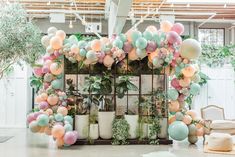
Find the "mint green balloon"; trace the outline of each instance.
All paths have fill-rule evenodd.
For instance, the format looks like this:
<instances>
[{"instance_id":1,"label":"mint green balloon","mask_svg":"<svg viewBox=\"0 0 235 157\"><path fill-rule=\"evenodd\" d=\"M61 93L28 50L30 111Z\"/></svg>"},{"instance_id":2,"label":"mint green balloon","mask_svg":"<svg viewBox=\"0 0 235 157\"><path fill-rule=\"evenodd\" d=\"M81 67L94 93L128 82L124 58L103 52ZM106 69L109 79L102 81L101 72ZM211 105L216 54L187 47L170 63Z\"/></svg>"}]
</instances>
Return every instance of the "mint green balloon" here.
<instances>
[{"instance_id":1,"label":"mint green balloon","mask_svg":"<svg viewBox=\"0 0 235 157\"><path fill-rule=\"evenodd\" d=\"M61 79L57 79L55 80L54 80L51 82L52 88L57 89L61 89L62 87L62 80Z\"/></svg>"},{"instance_id":2,"label":"mint green balloon","mask_svg":"<svg viewBox=\"0 0 235 157\"><path fill-rule=\"evenodd\" d=\"M73 129L72 125L68 123L69 124L65 124L64 127L66 132L70 131L74 130Z\"/></svg>"},{"instance_id":3,"label":"mint green balloon","mask_svg":"<svg viewBox=\"0 0 235 157\"><path fill-rule=\"evenodd\" d=\"M179 94L177 90L175 89L169 89L167 93L170 100L177 100L177 99L179 96Z\"/></svg>"},{"instance_id":4,"label":"mint green balloon","mask_svg":"<svg viewBox=\"0 0 235 157\"><path fill-rule=\"evenodd\" d=\"M47 126L49 123L49 118L46 114L42 114L38 116L37 119L37 125L40 126Z\"/></svg>"},{"instance_id":5,"label":"mint green balloon","mask_svg":"<svg viewBox=\"0 0 235 157\"><path fill-rule=\"evenodd\" d=\"M132 43L135 44L136 40L142 36L141 32L135 30L133 31L132 31L131 35Z\"/></svg>"},{"instance_id":6,"label":"mint green balloon","mask_svg":"<svg viewBox=\"0 0 235 157\"><path fill-rule=\"evenodd\" d=\"M147 40L145 38L141 37L137 39L135 44L137 48L142 49L146 48L147 44Z\"/></svg>"},{"instance_id":7,"label":"mint green balloon","mask_svg":"<svg viewBox=\"0 0 235 157\"><path fill-rule=\"evenodd\" d=\"M85 57L87 52L85 49L80 49L79 54L81 55L79 56Z\"/></svg>"},{"instance_id":8,"label":"mint green balloon","mask_svg":"<svg viewBox=\"0 0 235 157\"><path fill-rule=\"evenodd\" d=\"M54 118L55 118L56 121L59 122L63 121L64 119L62 114L58 113L57 113Z\"/></svg>"},{"instance_id":9,"label":"mint green balloon","mask_svg":"<svg viewBox=\"0 0 235 157\"><path fill-rule=\"evenodd\" d=\"M157 43L158 47L160 46L161 42L161 38L157 32L156 32L152 34L152 40Z\"/></svg>"},{"instance_id":10,"label":"mint green balloon","mask_svg":"<svg viewBox=\"0 0 235 157\"><path fill-rule=\"evenodd\" d=\"M184 114L181 112L176 112L175 117L176 115L176 120L178 121L182 121L184 117Z\"/></svg>"},{"instance_id":11,"label":"mint green balloon","mask_svg":"<svg viewBox=\"0 0 235 157\"><path fill-rule=\"evenodd\" d=\"M123 45L123 42L119 39L115 39L113 42L113 47L119 47L117 48L122 49Z\"/></svg>"},{"instance_id":12,"label":"mint green balloon","mask_svg":"<svg viewBox=\"0 0 235 157\"><path fill-rule=\"evenodd\" d=\"M73 118L72 117L67 115L67 116L64 117L64 122L67 122L71 124L72 126L73 122Z\"/></svg>"},{"instance_id":13,"label":"mint green balloon","mask_svg":"<svg viewBox=\"0 0 235 157\"><path fill-rule=\"evenodd\" d=\"M96 53L92 50L89 50L86 54L86 58L91 61L93 61L97 59Z\"/></svg>"},{"instance_id":14,"label":"mint green balloon","mask_svg":"<svg viewBox=\"0 0 235 157\"><path fill-rule=\"evenodd\" d=\"M200 91L200 87L201 88L199 84L195 83L192 83L190 86L190 92L189 90L190 94L194 95L198 95Z\"/></svg>"},{"instance_id":15,"label":"mint green balloon","mask_svg":"<svg viewBox=\"0 0 235 157\"><path fill-rule=\"evenodd\" d=\"M118 40L119 38L122 42L126 42L127 40L127 38L125 34L122 33L118 35L117 38Z\"/></svg>"},{"instance_id":16,"label":"mint green balloon","mask_svg":"<svg viewBox=\"0 0 235 157\"><path fill-rule=\"evenodd\" d=\"M146 30L145 32L144 30L143 37L147 40L152 40L153 38L152 32Z\"/></svg>"},{"instance_id":17,"label":"mint green balloon","mask_svg":"<svg viewBox=\"0 0 235 157\"><path fill-rule=\"evenodd\" d=\"M68 39L71 44L77 44L78 42L78 40L76 36L75 35L71 35Z\"/></svg>"},{"instance_id":18,"label":"mint green balloon","mask_svg":"<svg viewBox=\"0 0 235 157\"><path fill-rule=\"evenodd\" d=\"M137 49L136 52L137 56L141 59L142 59L147 56L147 54L145 49Z\"/></svg>"},{"instance_id":19,"label":"mint green balloon","mask_svg":"<svg viewBox=\"0 0 235 157\"><path fill-rule=\"evenodd\" d=\"M78 46L80 49L84 49L86 46L86 44L87 42L83 40L82 40L78 42Z\"/></svg>"},{"instance_id":20,"label":"mint green balloon","mask_svg":"<svg viewBox=\"0 0 235 157\"><path fill-rule=\"evenodd\" d=\"M179 141L181 141L187 138L189 133L189 131L187 125L181 121L176 121L174 122L169 126L168 131L169 136L173 139Z\"/></svg>"}]
</instances>

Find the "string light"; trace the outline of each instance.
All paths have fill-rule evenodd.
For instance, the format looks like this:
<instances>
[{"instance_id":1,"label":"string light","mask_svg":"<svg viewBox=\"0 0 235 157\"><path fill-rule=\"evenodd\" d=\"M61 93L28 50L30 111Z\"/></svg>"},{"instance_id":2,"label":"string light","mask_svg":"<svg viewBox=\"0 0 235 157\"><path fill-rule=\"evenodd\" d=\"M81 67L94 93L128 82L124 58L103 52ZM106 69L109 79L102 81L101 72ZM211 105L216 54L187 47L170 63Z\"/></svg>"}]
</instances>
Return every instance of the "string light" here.
<instances>
[{"instance_id":1,"label":"string light","mask_svg":"<svg viewBox=\"0 0 235 157\"><path fill-rule=\"evenodd\" d=\"M73 28L73 23L71 19L69 23L69 28Z\"/></svg>"}]
</instances>

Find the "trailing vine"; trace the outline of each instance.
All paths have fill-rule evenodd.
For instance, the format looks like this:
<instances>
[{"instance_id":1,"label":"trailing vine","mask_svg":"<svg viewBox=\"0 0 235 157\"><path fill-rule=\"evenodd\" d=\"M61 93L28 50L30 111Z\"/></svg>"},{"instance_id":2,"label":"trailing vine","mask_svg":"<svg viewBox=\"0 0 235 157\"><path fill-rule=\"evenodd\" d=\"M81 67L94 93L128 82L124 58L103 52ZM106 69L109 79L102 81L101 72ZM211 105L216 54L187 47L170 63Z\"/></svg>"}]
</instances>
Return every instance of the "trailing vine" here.
<instances>
[{"instance_id":1,"label":"trailing vine","mask_svg":"<svg viewBox=\"0 0 235 157\"><path fill-rule=\"evenodd\" d=\"M112 134L113 132L112 139L113 137L112 144L115 145L122 145L127 144L129 143L125 140L127 140L129 136L129 129L130 127L127 121L123 118L119 119L114 119L112 126Z\"/></svg>"}]
</instances>

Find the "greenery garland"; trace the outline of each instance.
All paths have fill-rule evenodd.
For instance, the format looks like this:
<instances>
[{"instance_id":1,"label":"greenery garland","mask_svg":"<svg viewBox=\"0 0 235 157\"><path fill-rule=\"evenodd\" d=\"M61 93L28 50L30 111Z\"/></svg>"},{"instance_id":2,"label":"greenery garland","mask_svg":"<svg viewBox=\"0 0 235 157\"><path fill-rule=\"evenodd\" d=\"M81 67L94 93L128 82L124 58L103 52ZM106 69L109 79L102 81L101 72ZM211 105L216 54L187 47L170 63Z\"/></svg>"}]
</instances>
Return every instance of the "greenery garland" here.
<instances>
[{"instance_id":1,"label":"greenery garland","mask_svg":"<svg viewBox=\"0 0 235 157\"><path fill-rule=\"evenodd\" d=\"M112 144L117 145L122 145L127 144L129 143L125 140L127 140L129 136L129 129L130 127L127 121L123 118L119 119L114 119L112 126L112 133L113 131L112 139L113 137L112 142Z\"/></svg>"}]
</instances>

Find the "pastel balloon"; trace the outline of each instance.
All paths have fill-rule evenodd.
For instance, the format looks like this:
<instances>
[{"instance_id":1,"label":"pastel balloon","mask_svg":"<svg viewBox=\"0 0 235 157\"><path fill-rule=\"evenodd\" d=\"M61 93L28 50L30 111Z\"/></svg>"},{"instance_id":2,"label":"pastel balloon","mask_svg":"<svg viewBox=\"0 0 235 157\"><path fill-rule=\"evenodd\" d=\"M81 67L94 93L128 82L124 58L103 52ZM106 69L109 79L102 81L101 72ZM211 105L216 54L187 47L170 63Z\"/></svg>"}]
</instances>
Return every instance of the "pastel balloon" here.
<instances>
[{"instance_id":1,"label":"pastel balloon","mask_svg":"<svg viewBox=\"0 0 235 157\"><path fill-rule=\"evenodd\" d=\"M68 123L64 125L65 131L66 132L74 130L73 129L72 125Z\"/></svg>"},{"instance_id":2,"label":"pastel balloon","mask_svg":"<svg viewBox=\"0 0 235 157\"><path fill-rule=\"evenodd\" d=\"M120 34L116 37L122 41L122 42L126 42L127 40L127 38L125 34L122 33Z\"/></svg>"},{"instance_id":3,"label":"pastel balloon","mask_svg":"<svg viewBox=\"0 0 235 157\"><path fill-rule=\"evenodd\" d=\"M119 39L115 39L113 42L113 47L118 47L116 48L122 49L123 45L123 42Z\"/></svg>"},{"instance_id":4,"label":"pastel balloon","mask_svg":"<svg viewBox=\"0 0 235 157\"><path fill-rule=\"evenodd\" d=\"M136 40L142 36L141 32L140 32L136 30L132 31L131 35L131 39L132 43L134 43L135 45Z\"/></svg>"},{"instance_id":5,"label":"pastel balloon","mask_svg":"<svg viewBox=\"0 0 235 157\"><path fill-rule=\"evenodd\" d=\"M185 115L182 121L187 125L189 125L192 121L192 120L191 116L187 115Z\"/></svg>"},{"instance_id":6,"label":"pastel balloon","mask_svg":"<svg viewBox=\"0 0 235 157\"><path fill-rule=\"evenodd\" d=\"M188 135L188 140L190 144L194 144L198 141L198 137L195 135L190 135L189 137Z\"/></svg>"},{"instance_id":7,"label":"pastel balloon","mask_svg":"<svg viewBox=\"0 0 235 157\"><path fill-rule=\"evenodd\" d=\"M74 44L73 44L71 48L71 52L74 52L76 55L79 51L79 49L78 45Z\"/></svg>"},{"instance_id":8,"label":"pastel balloon","mask_svg":"<svg viewBox=\"0 0 235 157\"><path fill-rule=\"evenodd\" d=\"M49 118L46 114L42 114L38 116L36 120L38 125L41 126L47 126L49 122Z\"/></svg>"},{"instance_id":9,"label":"pastel balloon","mask_svg":"<svg viewBox=\"0 0 235 157\"><path fill-rule=\"evenodd\" d=\"M65 39L66 35L64 31L63 30L59 30L57 31L56 32L56 36L57 36L63 41Z\"/></svg>"},{"instance_id":10,"label":"pastel balloon","mask_svg":"<svg viewBox=\"0 0 235 157\"><path fill-rule=\"evenodd\" d=\"M80 40L77 44L80 49L85 49L86 45L86 42L84 40Z\"/></svg>"},{"instance_id":11,"label":"pastel balloon","mask_svg":"<svg viewBox=\"0 0 235 157\"><path fill-rule=\"evenodd\" d=\"M189 132L188 128L186 124L180 121L176 121L171 124L170 125L168 129L169 136L173 139L179 141L181 141L187 138L189 133Z\"/></svg>"},{"instance_id":12,"label":"pastel balloon","mask_svg":"<svg viewBox=\"0 0 235 157\"><path fill-rule=\"evenodd\" d=\"M147 40L145 38L141 37L140 37L136 40L135 44L137 48L142 49L146 48L147 44Z\"/></svg>"},{"instance_id":13,"label":"pastel balloon","mask_svg":"<svg viewBox=\"0 0 235 157\"><path fill-rule=\"evenodd\" d=\"M66 121L70 123L72 126L73 122L73 118L72 117L67 115L67 116L64 117L64 121L66 122Z\"/></svg>"},{"instance_id":14,"label":"pastel balloon","mask_svg":"<svg viewBox=\"0 0 235 157\"><path fill-rule=\"evenodd\" d=\"M61 48L62 48L63 44L62 40L57 36L55 36L51 38L50 41L50 45L53 49L57 50Z\"/></svg>"},{"instance_id":15,"label":"pastel balloon","mask_svg":"<svg viewBox=\"0 0 235 157\"><path fill-rule=\"evenodd\" d=\"M148 41L146 48L146 51L149 52L154 52L156 50L157 46L157 44L153 41Z\"/></svg>"},{"instance_id":16,"label":"pastel balloon","mask_svg":"<svg viewBox=\"0 0 235 157\"><path fill-rule=\"evenodd\" d=\"M171 31L173 31L180 35L184 32L184 26L180 23L176 23L172 26Z\"/></svg>"},{"instance_id":17,"label":"pastel balloon","mask_svg":"<svg viewBox=\"0 0 235 157\"><path fill-rule=\"evenodd\" d=\"M195 83L192 83L190 86L190 93L193 95L198 95L200 92L200 88L201 88L199 84Z\"/></svg>"},{"instance_id":18,"label":"pastel balloon","mask_svg":"<svg viewBox=\"0 0 235 157\"><path fill-rule=\"evenodd\" d=\"M51 134L51 128L49 127L45 127L44 132L45 134L50 136Z\"/></svg>"},{"instance_id":19,"label":"pastel balloon","mask_svg":"<svg viewBox=\"0 0 235 157\"><path fill-rule=\"evenodd\" d=\"M54 119L58 122L62 122L63 120L63 115L61 113L57 113L54 118L56 118Z\"/></svg>"},{"instance_id":20,"label":"pastel balloon","mask_svg":"<svg viewBox=\"0 0 235 157\"><path fill-rule=\"evenodd\" d=\"M196 83L200 82L201 78L199 74L195 74L192 78L192 81Z\"/></svg>"},{"instance_id":21,"label":"pastel balloon","mask_svg":"<svg viewBox=\"0 0 235 157\"><path fill-rule=\"evenodd\" d=\"M52 74L48 73L47 72L44 76L44 81L47 82L51 82L53 78Z\"/></svg>"},{"instance_id":22,"label":"pastel balloon","mask_svg":"<svg viewBox=\"0 0 235 157\"><path fill-rule=\"evenodd\" d=\"M147 40L152 40L153 38L152 32L151 32L147 30L145 30L143 34L143 37Z\"/></svg>"},{"instance_id":23,"label":"pastel balloon","mask_svg":"<svg viewBox=\"0 0 235 157\"><path fill-rule=\"evenodd\" d=\"M60 106L59 108L58 106L57 113L63 114L61 115L66 116L68 113L68 109L66 107Z\"/></svg>"},{"instance_id":24,"label":"pastel balloon","mask_svg":"<svg viewBox=\"0 0 235 157\"><path fill-rule=\"evenodd\" d=\"M191 59L197 59L201 54L201 48L202 50L200 43L194 39L187 39L182 42L182 43L179 51L181 56L184 58Z\"/></svg>"},{"instance_id":25,"label":"pastel balloon","mask_svg":"<svg viewBox=\"0 0 235 157\"><path fill-rule=\"evenodd\" d=\"M50 38L46 35L42 37L41 42L44 47L48 47L50 43Z\"/></svg>"},{"instance_id":26,"label":"pastel balloon","mask_svg":"<svg viewBox=\"0 0 235 157\"><path fill-rule=\"evenodd\" d=\"M45 110L46 109L50 106L49 105L46 101L42 101L41 103L40 101L39 108L40 109Z\"/></svg>"},{"instance_id":27,"label":"pastel balloon","mask_svg":"<svg viewBox=\"0 0 235 157\"><path fill-rule=\"evenodd\" d=\"M167 21L161 21L160 23L160 27L161 31L165 32L169 32L171 30L172 26L173 26L171 22Z\"/></svg>"},{"instance_id":28,"label":"pastel balloon","mask_svg":"<svg viewBox=\"0 0 235 157\"><path fill-rule=\"evenodd\" d=\"M114 62L113 56L112 58L110 55L106 55L103 60L103 64L107 67L110 68Z\"/></svg>"},{"instance_id":29,"label":"pastel balloon","mask_svg":"<svg viewBox=\"0 0 235 157\"><path fill-rule=\"evenodd\" d=\"M109 39L106 37L102 37L100 40L103 45L107 44L108 42L109 44Z\"/></svg>"},{"instance_id":30,"label":"pastel balloon","mask_svg":"<svg viewBox=\"0 0 235 157\"><path fill-rule=\"evenodd\" d=\"M52 129L52 133L51 131L53 137L57 139L59 139L63 137L65 133L65 130L63 126L61 125L54 125Z\"/></svg>"},{"instance_id":31,"label":"pastel balloon","mask_svg":"<svg viewBox=\"0 0 235 157\"><path fill-rule=\"evenodd\" d=\"M64 142L63 138L57 138L56 140L56 144L58 148L63 147L64 146Z\"/></svg>"},{"instance_id":32,"label":"pastel balloon","mask_svg":"<svg viewBox=\"0 0 235 157\"><path fill-rule=\"evenodd\" d=\"M47 101L51 106L52 104L52 106L57 104L59 100L58 96L52 94L48 96Z\"/></svg>"},{"instance_id":33,"label":"pastel balloon","mask_svg":"<svg viewBox=\"0 0 235 157\"><path fill-rule=\"evenodd\" d=\"M125 34L127 38L128 43L129 42L133 42L132 41L131 35L133 30L128 30Z\"/></svg>"},{"instance_id":34,"label":"pastel balloon","mask_svg":"<svg viewBox=\"0 0 235 157\"><path fill-rule=\"evenodd\" d=\"M192 119L194 119L198 116L197 115L196 111L192 110L189 110L185 113L188 115L192 117Z\"/></svg>"},{"instance_id":35,"label":"pastel balloon","mask_svg":"<svg viewBox=\"0 0 235 157\"><path fill-rule=\"evenodd\" d=\"M179 36L176 32L172 31L171 31L167 33L166 38L169 43L172 44L176 43L178 40Z\"/></svg>"},{"instance_id":36,"label":"pastel balloon","mask_svg":"<svg viewBox=\"0 0 235 157\"><path fill-rule=\"evenodd\" d=\"M98 58L96 55L95 51L91 50L86 53L86 58L92 62L93 61L97 60Z\"/></svg>"},{"instance_id":37,"label":"pastel balloon","mask_svg":"<svg viewBox=\"0 0 235 157\"><path fill-rule=\"evenodd\" d=\"M181 70L181 71L185 78L186 77L192 77L195 73L195 68L192 66L188 66L184 68Z\"/></svg>"},{"instance_id":38,"label":"pastel balloon","mask_svg":"<svg viewBox=\"0 0 235 157\"><path fill-rule=\"evenodd\" d=\"M91 44L91 49L94 51L101 51L102 45L101 41L97 39L96 39L92 41Z\"/></svg>"},{"instance_id":39,"label":"pastel balloon","mask_svg":"<svg viewBox=\"0 0 235 157\"><path fill-rule=\"evenodd\" d=\"M39 132L41 128L36 121L31 121L30 125L29 123L29 128L31 132L35 133Z\"/></svg>"},{"instance_id":40,"label":"pastel balloon","mask_svg":"<svg viewBox=\"0 0 235 157\"><path fill-rule=\"evenodd\" d=\"M204 134L204 128L199 128L201 129L197 129L197 131L196 135L199 136L203 136Z\"/></svg>"},{"instance_id":41,"label":"pastel balloon","mask_svg":"<svg viewBox=\"0 0 235 157\"><path fill-rule=\"evenodd\" d=\"M197 130L196 126L194 124L190 124L189 126L188 124L189 134L189 135L193 136L192 135L196 136Z\"/></svg>"},{"instance_id":42,"label":"pastel balloon","mask_svg":"<svg viewBox=\"0 0 235 157\"><path fill-rule=\"evenodd\" d=\"M63 84L61 79L57 79L55 80L54 80L51 82L52 88L57 89L62 89L62 84Z\"/></svg>"},{"instance_id":43,"label":"pastel balloon","mask_svg":"<svg viewBox=\"0 0 235 157\"><path fill-rule=\"evenodd\" d=\"M168 120L168 124L172 124L175 120L176 122L176 116L174 115L175 116L171 116Z\"/></svg>"},{"instance_id":44,"label":"pastel balloon","mask_svg":"<svg viewBox=\"0 0 235 157\"><path fill-rule=\"evenodd\" d=\"M50 70L53 75L60 75L61 74L63 70L62 65L61 65L57 63L52 63L50 66Z\"/></svg>"},{"instance_id":45,"label":"pastel balloon","mask_svg":"<svg viewBox=\"0 0 235 157\"><path fill-rule=\"evenodd\" d=\"M175 78L171 80L171 86L178 90L182 88L180 88L179 80L176 79L178 78Z\"/></svg>"},{"instance_id":46,"label":"pastel balloon","mask_svg":"<svg viewBox=\"0 0 235 157\"><path fill-rule=\"evenodd\" d=\"M71 35L71 37L70 35L68 39L69 43L74 44L78 44L78 40L76 36L75 35Z\"/></svg>"},{"instance_id":47,"label":"pastel balloon","mask_svg":"<svg viewBox=\"0 0 235 157\"><path fill-rule=\"evenodd\" d=\"M50 71L48 67L44 66L42 67L42 71L44 74L49 72Z\"/></svg>"},{"instance_id":48,"label":"pastel balloon","mask_svg":"<svg viewBox=\"0 0 235 157\"><path fill-rule=\"evenodd\" d=\"M180 105L178 101L171 101L169 104L169 111L171 112L175 112L179 111Z\"/></svg>"},{"instance_id":49,"label":"pastel balloon","mask_svg":"<svg viewBox=\"0 0 235 157\"><path fill-rule=\"evenodd\" d=\"M157 32L157 28L155 26L151 25L147 27L146 30L146 31L153 32L151 33L156 32Z\"/></svg>"},{"instance_id":50,"label":"pastel balloon","mask_svg":"<svg viewBox=\"0 0 235 157\"><path fill-rule=\"evenodd\" d=\"M47 31L48 34L51 34L55 35L57 30L57 28L55 27L49 27Z\"/></svg>"},{"instance_id":51,"label":"pastel balloon","mask_svg":"<svg viewBox=\"0 0 235 157\"><path fill-rule=\"evenodd\" d=\"M186 78L179 80L179 83L181 87L188 87L190 84L191 80L189 78Z\"/></svg>"},{"instance_id":52,"label":"pastel balloon","mask_svg":"<svg viewBox=\"0 0 235 157\"><path fill-rule=\"evenodd\" d=\"M147 56L147 54L145 49L137 49L136 52L137 56L141 59L142 59Z\"/></svg>"},{"instance_id":53,"label":"pastel balloon","mask_svg":"<svg viewBox=\"0 0 235 157\"><path fill-rule=\"evenodd\" d=\"M80 49L79 51L79 55L82 57L85 57L87 52L85 49Z\"/></svg>"},{"instance_id":54,"label":"pastel balloon","mask_svg":"<svg viewBox=\"0 0 235 157\"><path fill-rule=\"evenodd\" d=\"M125 52L127 53L131 51L133 47L131 43L129 42L125 42L123 46L124 53Z\"/></svg>"},{"instance_id":55,"label":"pastel balloon","mask_svg":"<svg viewBox=\"0 0 235 157\"><path fill-rule=\"evenodd\" d=\"M33 70L34 75L37 77L39 77L43 76L42 67L34 67Z\"/></svg>"},{"instance_id":56,"label":"pastel balloon","mask_svg":"<svg viewBox=\"0 0 235 157\"><path fill-rule=\"evenodd\" d=\"M182 121L184 117L184 114L181 112L176 112L175 116L177 121Z\"/></svg>"},{"instance_id":57,"label":"pastel balloon","mask_svg":"<svg viewBox=\"0 0 235 157\"><path fill-rule=\"evenodd\" d=\"M46 110L46 112L48 115L52 115L53 114L53 110L49 108Z\"/></svg>"},{"instance_id":58,"label":"pastel balloon","mask_svg":"<svg viewBox=\"0 0 235 157\"><path fill-rule=\"evenodd\" d=\"M28 124L32 122L34 119L35 121L34 115L35 114L31 113L27 115L27 122Z\"/></svg>"},{"instance_id":59,"label":"pastel balloon","mask_svg":"<svg viewBox=\"0 0 235 157\"><path fill-rule=\"evenodd\" d=\"M134 61L132 60L137 60L138 58L138 54L137 56L136 49L134 47L128 54L128 59Z\"/></svg>"},{"instance_id":60,"label":"pastel balloon","mask_svg":"<svg viewBox=\"0 0 235 157\"><path fill-rule=\"evenodd\" d=\"M70 131L69 131L67 132L66 132L63 139L64 139L65 144L71 145L75 143L77 139L76 133L75 135L74 132Z\"/></svg>"},{"instance_id":61,"label":"pastel balloon","mask_svg":"<svg viewBox=\"0 0 235 157\"><path fill-rule=\"evenodd\" d=\"M152 63L154 58L157 57L158 57L158 52L159 54L158 48L157 50L153 52L148 54L148 58L149 62L151 62Z\"/></svg>"},{"instance_id":62,"label":"pastel balloon","mask_svg":"<svg viewBox=\"0 0 235 157\"><path fill-rule=\"evenodd\" d=\"M179 94L177 90L173 89L169 89L168 92L168 96L170 100L177 100L177 99L179 96Z\"/></svg>"}]
</instances>

